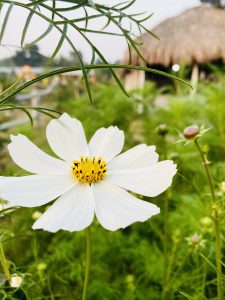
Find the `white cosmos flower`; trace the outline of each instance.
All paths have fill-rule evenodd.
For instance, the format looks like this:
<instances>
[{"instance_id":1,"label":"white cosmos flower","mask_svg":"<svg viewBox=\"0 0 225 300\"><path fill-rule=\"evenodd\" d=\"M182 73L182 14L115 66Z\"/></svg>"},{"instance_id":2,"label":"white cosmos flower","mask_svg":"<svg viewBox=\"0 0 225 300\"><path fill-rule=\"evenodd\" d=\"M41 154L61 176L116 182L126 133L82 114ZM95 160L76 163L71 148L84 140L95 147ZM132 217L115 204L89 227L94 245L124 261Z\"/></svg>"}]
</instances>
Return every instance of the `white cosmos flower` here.
<instances>
[{"instance_id":1,"label":"white cosmos flower","mask_svg":"<svg viewBox=\"0 0 225 300\"><path fill-rule=\"evenodd\" d=\"M16 275L18 274L13 274L11 277L10 282L10 286L14 288L19 288L21 285L23 281L23 277L21 276Z\"/></svg>"},{"instance_id":2,"label":"white cosmos flower","mask_svg":"<svg viewBox=\"0 0 225 300\"><path fill-rule=\"evenodd\" d=\"M158 195L164 191L171 185L172 179L176 172L176 166L170 160L158 162L158 156L154 146L139 145L119 155L124 145L124 133L116 127L99 128L87 145L85 134L81 122L65 113L58 119L51 120L47 127L46 134L50 146L60 159L48 155L35 146L25 135L11 136L12 141L8 147L10 155L16 164L35 175L19 177L0 177L0 197L20 206L27 207L35 207L43 205L57 198L53 204L33 225L32 229L42 229L53 232L60 230L77 231L82 230L91 224L95 214L102 227L112 231L126 227L134 222L139 221L143 222L160 211L156 205L138 199L125 190L129 190L145 196L153 197Z\"/></svg>"}]
</instances>

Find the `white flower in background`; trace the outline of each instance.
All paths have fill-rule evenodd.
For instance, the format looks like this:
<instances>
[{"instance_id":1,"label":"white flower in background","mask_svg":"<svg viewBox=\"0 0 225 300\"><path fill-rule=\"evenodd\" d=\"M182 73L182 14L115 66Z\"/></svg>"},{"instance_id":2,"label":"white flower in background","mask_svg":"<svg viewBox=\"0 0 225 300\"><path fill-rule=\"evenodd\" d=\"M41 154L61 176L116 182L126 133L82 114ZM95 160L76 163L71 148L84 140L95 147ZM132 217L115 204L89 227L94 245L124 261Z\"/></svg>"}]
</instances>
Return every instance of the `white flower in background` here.
<instances>
[{"instance_id":1,"label":"white flower in background","mask_svg":"<svg viewBox=\"0 0 225 300\"><path fill-rule=\"evenodd\" d=\"M15 288L19 288L21 285L23 281L23 277L21 276L16 275L18 274L13 274L12 276L11 274L10 285L11 287Z\"/></svg>"},{"instance_id":2,"label":"white flower in background","mask_svg":"<svg viewBox=\"0 0 225 300\"><path fill-rule=\"evenodd\" d=\"M43 205L57 198L53 204L33 225L32 229L43 229L48 231L55 232L61 229L71 231L79 231L89 226L92 222L95 214L102 227L112 231L126 227L136 221L145 221L152 216L159 213L159 208L155 205L138 199L126 191L127 190L146 196L153 197L158 195L164 191L171 185L172 179L176 172L176 165L171 161L158 162L158 156L154 146L139 145L119 155L124 145L124 133L116 127L99 128L87 145L85 134L81 122L65 113L58 119L51 120L47 127L46 133L49 144L53 150L61 159L52 157L44 153L23 135L11 136L12 141L8 147L10 155L17 165L35 175L19 177L1 177L0 196L16 205L27 207L34 207Z\"/></svg>"}]
</instances>

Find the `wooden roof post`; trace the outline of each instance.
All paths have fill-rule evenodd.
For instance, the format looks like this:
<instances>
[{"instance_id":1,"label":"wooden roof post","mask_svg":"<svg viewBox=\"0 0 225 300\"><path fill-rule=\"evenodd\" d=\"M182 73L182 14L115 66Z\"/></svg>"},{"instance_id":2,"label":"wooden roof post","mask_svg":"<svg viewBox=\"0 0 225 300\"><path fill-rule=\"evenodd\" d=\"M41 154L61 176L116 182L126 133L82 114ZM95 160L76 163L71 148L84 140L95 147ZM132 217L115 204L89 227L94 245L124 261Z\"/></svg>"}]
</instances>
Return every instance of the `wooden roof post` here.
<instances>
[{"instance_id":1,"label":"wooden roof post","mask_svg":"<svg viewBox=\"0 0 225 300\"><path fill-rule=\"evenodd\" d=\"M199 67L197 63L196 62L193 66L192 70L191 79L191 84L193 89L191 90L190 95L192 96L196 94L197 90L198 83L199 77Z\"/></svg>"},{"instance_id":2,"label":"wooden roof post","mask_svg":"<svg viewBox=\"0 0 225 300\"><path fill-rule=\"evenodd\" d=\"M145 73L144 71L136 70L130 70L132 71L128 73L125 78L125 88L127 91L131 91L137 89L142 89L144 88L145 78Z\"/></svg>"}]
</instances>

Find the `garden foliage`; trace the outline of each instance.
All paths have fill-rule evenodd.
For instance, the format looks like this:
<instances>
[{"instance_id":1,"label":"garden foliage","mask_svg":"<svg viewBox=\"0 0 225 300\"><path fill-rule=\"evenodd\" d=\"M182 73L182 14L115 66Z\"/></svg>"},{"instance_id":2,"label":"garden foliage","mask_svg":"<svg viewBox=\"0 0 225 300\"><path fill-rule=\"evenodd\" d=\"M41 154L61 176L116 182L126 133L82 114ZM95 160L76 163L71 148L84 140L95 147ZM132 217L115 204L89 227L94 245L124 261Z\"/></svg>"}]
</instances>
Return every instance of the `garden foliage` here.
<instances>
[{"instance_id":1,"label":"garden foliage","mask_svg":"<svg viewBox=\"0 0 225 300\"><path fill-rule=\"evenodd\" d=\"M161 209L161 213L144 223L136 223L124 230L109 232L104 229L95 221L92 232L93 243L91 273L88 298L93 300L142 299L161 299L164 286L164 245L165 237L164 218L165 200L167 196L169 207L167 225L168 244L167 251L168 259L167 272L167 299L216 299L215 245L214 230L210 205L210 193L205 174L199 156L193 143L177 143L180 139L179 132L191 124L203 125L211 130L198 140L207 155L222 215L224 210L225 191L220 187L225 178L224 164L225 158L225 133L224 129L225 111L225 77L220 75L220 81L201 83L197 95L189 96L189 90L183 87L176 93L170 88L159 89L152 83L147 84L143 91L134 91L128 99L114 84L96 84L93 88L94 101L91 105L86 94L71 82L66 85L59 85L45 101L58 111L65 111L81 120L89 139L98 127L116 125L126 132L125 150L139 143L155 144L162 159L172 159L177 163L178 171L171 189L167 192L153 199L143 198L157 204ZM1 211L1 236L12 273L23 274L23 283L18 290L7 287L0 292L2 299L68 299L80 299L83 285L85 258L85 237L84 232L71 233L63 231L53 234L42 231L32 231L31 227L37 214L45 210L46 206L36 209L19 208ZM51 153L45 141L44 128L33 128L28 125L9 131L14 134L19 132L25 134L44 150ZM1 142L1 165L4 175L19 175L21 171L9 158L6 148L8 141L6 137ZM160 135L159 126L163 123L168 127L168 133ZM224 223L222 219L222 241L224 241ZM47 123L49 119L43 115L42 121Z\"/></svg>"}]
</instances>

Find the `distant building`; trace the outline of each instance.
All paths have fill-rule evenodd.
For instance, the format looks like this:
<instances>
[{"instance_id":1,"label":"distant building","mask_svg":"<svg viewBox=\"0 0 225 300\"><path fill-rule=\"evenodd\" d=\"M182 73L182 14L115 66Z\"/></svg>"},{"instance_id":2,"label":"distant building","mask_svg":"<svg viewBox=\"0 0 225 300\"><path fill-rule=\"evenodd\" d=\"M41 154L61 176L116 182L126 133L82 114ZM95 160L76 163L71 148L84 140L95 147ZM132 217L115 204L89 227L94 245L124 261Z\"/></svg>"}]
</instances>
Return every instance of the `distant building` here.
<instances>
[{"instance_id":1,"label":"distant building","mask_svg":"<svg viewBox=\"0 0 225 300\"><path fill-rule=\"evenodd\" d=\"M148 33L143 34L139 39L143 44L141 47L141 51L146 60L149 67L155 67L162 70L167 70L171 67L175 72L179 70L180 65L186 64L192 67L192 83L198 81L198 66L204 64L220 61L225 61L225 10L221 9L205 4L191 9L190 9L178 16L168 19L151 30L160 38L157 39ZM128 90L143 87L145 80L148 75L140 71L135 71L123 70L122 75L125 79L125 85ZM131 55L127 52L123 60L123 64L142 65L145 64L132 48Z\"/></svg>"}]
</instances>

